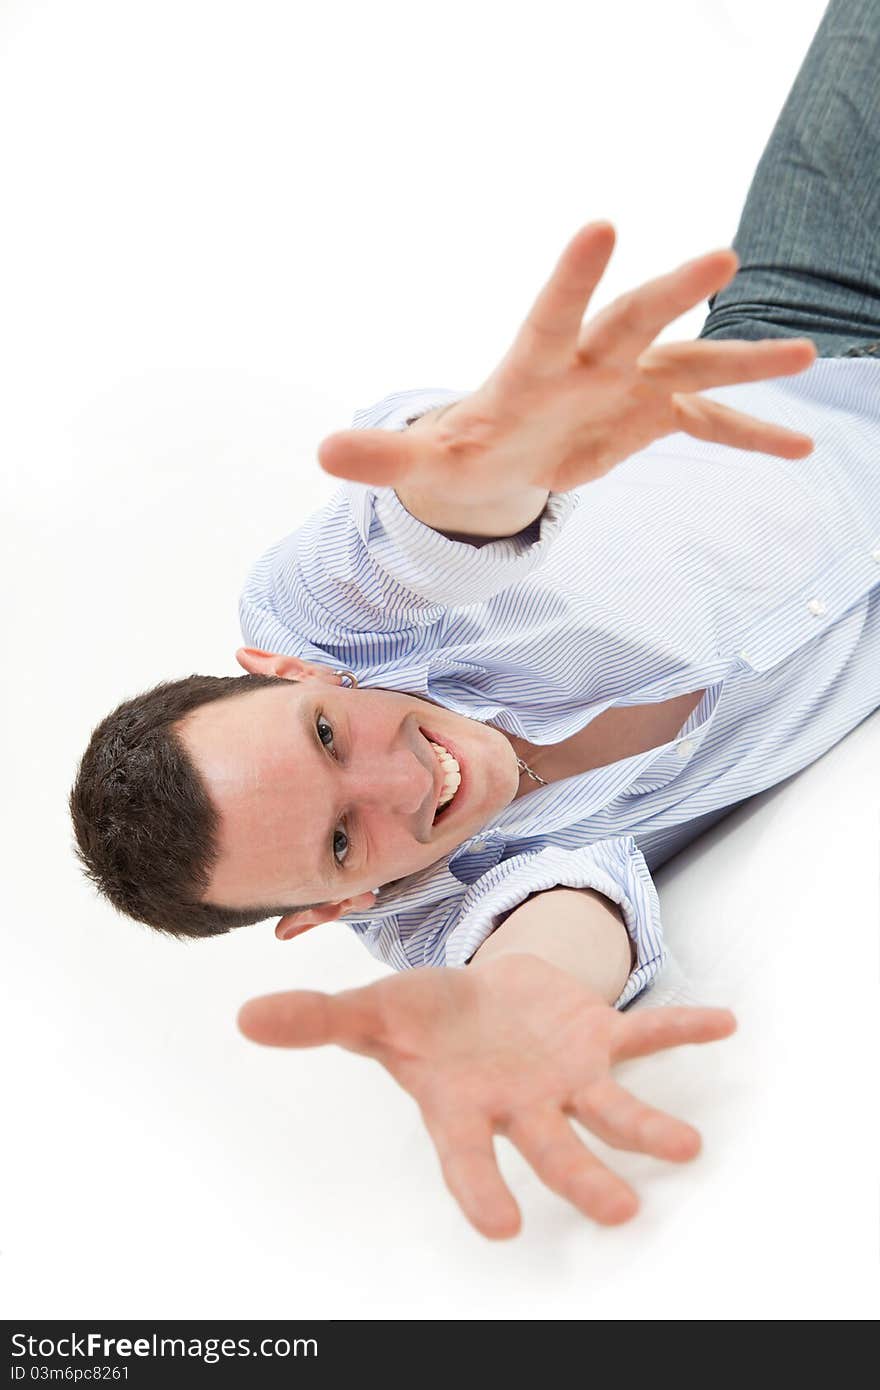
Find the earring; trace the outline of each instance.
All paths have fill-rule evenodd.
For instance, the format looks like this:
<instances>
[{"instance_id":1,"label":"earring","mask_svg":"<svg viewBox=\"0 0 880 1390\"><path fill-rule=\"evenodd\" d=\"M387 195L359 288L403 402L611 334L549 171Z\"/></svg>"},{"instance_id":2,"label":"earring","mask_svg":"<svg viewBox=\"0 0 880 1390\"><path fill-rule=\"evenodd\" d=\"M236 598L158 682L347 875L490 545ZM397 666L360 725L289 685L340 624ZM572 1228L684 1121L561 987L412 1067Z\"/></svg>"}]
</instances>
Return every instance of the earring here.
<instances>
[{"instance_id":1,"label":"earring","mask_svg":"<svg viewBox=\"0 0 880 1390\"><path fill-rule=\"evenodd\" d=\"M356 688L358 685L358 677L349 671L339 670L334 670L333 674L341 678L340 683L346 688Z\"/></svg>"}]
</instances>

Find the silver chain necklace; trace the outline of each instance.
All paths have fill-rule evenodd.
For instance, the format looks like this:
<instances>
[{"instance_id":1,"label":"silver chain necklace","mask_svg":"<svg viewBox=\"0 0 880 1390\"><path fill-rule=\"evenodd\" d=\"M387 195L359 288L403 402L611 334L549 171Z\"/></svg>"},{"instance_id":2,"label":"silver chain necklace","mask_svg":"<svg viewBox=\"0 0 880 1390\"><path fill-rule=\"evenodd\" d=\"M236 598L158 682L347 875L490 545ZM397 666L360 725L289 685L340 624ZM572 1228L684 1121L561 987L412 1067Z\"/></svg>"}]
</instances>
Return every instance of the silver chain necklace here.
<instances>
[{"instance_id":1,"label":"silver chain necklace","mask_svg":"<svg viewBox=\"0 0 880 1390\"><path fill-rule=\"evenodd\" d=\"M531 779L544 787L549 784L538 775L532 771L524 761L519 756L515 754L516 760L521 770L528 774Z\"/></svg>"},{"instance_id":2,"label":"silver chain necklace","mask_svg":"<svg viewBox=\"0 0 880 1390\"><path fill-rule=\"evenodd\" d=\"M345 684L345 688L358 688L358 677L349 671L334 670L333 674L341 678L340 683ZM522 772L526 773L535 782L543 786L549 785L546 781L533 771L518 755L514 754L517 763ZM496 727L484 720L479 720L480 723L487 727Z\"/></svg>"},{"instance_id":3,"label":"silver chain necklace","mask_svg":"<svg viewBox=\"0 0 880 1390\"><path fill-rule=\"evenodd\" d=\"M542 786L549 785L546 781L537 774L532 771L524 761L519 756L515 754L516 760L521 770L527 773L530 778Z\"/></svg>"}]
</instances>

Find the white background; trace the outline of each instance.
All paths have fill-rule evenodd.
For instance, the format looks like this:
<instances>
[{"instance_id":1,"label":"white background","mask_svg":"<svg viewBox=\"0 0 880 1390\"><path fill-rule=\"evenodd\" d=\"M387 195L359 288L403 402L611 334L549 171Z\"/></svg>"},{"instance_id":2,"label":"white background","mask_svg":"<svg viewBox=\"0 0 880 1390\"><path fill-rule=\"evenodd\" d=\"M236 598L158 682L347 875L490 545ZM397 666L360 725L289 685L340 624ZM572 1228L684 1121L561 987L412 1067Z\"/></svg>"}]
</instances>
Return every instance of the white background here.
<instances>
[{"instance_id":1,"label":"white background","mask_svg":"<svg viewBox=\"0 0 880 1390\"><path fill-rule=\"evenodd\" d=\"M471 1231L446 1193L414 1105L375 1064L337 1050L281 1053L245 1042L233 1025L243 999L290 985L339 990L383 973L342 924L279 945L268 922L207 943L173 944L112 913L82 879L73 859L65 796L92 726L124 697L189 672L237 674L237 596L249 564L336 489L314 460L319 441L381 395L414 386L474 389L497 363L569 237L588 220L610 218L619 241L593 307L701 252L730 244L753 170L823 12L821 0L630 0L626 3L339 3L6 0L0 12L0 299L5 595L3 1050L5 1099L0 1276L6 1317L836 1318L873 1316L877 1306L877 960L880 714L804 773L740 810L657 875L669 939L703 999L734 1006L741 1026L734 1040L629 1065L632 1088L701 1127L705 1154L685 1169L625 1154L612 1160L638 1185L644 1208L627 1228L599 1231L543 1188L514 1151L499 1143L502 1165L525 1209L522 1236L493 1245ZM661 336L694 338L708 310L702 304Z\"/></svg>"}]
</instances>

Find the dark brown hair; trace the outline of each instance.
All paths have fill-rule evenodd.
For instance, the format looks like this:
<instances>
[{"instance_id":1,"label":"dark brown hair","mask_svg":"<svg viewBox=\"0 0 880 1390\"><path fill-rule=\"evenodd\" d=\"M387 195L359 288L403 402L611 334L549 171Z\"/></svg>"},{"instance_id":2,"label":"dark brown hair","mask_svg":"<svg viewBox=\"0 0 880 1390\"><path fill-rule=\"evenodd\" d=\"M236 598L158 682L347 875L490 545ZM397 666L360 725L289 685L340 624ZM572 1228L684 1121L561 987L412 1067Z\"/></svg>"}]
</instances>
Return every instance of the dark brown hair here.
<instances>
[{"instance_id":1,"label":"dark brown hair","mask_svg":"<svg viewBox=\"0 0 880 1390\"><path fill-rule=\"evenodd\" d=\"M196 675L162 683L118 705L93 731L68 798L76 841L74 851L87 877L117 910L170 936L187 939L214 936L270 917L325 904L228 908L201 901L219 854L218 835L220 816L175 726L186 714L212 701L243 695L264 686L288 682L282 677L249 674L223 677Z\"/></svg>"}]
</instances>

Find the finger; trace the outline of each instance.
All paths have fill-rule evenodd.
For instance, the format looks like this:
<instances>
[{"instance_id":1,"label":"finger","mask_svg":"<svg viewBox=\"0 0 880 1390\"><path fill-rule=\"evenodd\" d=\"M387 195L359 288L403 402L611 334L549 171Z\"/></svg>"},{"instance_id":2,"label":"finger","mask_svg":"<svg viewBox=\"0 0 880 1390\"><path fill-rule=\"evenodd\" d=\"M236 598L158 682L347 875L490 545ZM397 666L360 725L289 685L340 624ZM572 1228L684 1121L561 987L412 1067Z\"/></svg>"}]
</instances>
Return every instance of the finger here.
<instances>
[{"instance_id":1,"label":"finger","mask_svg":"<svg viewBox=\"0 0 880 1390\"><path fill-rule=\"evenodd\" d=\"M649 348L639 356L637 364L641 374L654 384L672 391L695 392L717 386L762 380L797 373L804 370L816 360L817 350L814 342L807 338L762 340L754 342L738 340L663 343Z\"/></svg>"},{"instance_id":2,"label":"finger","mask_svg":"<svg viewBox=\"0 0 880 1390\"><path fill-rule=\"evenodd\" d=\"M616 1148L645 1153L675 1162L681 1162L696 1157L701 1147L701 1139L697 1130L677 1118L643 1103L609 1077L590 1085L574 1095L566 1110L606 1143Z\"/></svg>"},{"instance_id":3,"label":"finger","mask_svg":"<svg viewBox=\"0 0 880 1390\"><path fill-rule=\"evenodd\" d=\"M737 1026L735 1016L728 1009L664 1006L616 1014L611 1041L612 1060L616 1062L650 1054L674 1046L703 1043L721 1039L733 1033Z\"/></svg>"},{"instance_id":4,"label":"finger","mask_svg":"<svg viewBox=\"0 0 880 1390\"><path fill-rule=\"evenodd\" d=\"M521 1216L518 1205L501 1175L494 1150L492 1129L488 1121L479 1116L447 1116L422 1110L423 1119L437 1151L446 1186L468 1220L481 1234L491 1239L509 1238L520 1232Z\"/></svg>"},{"instance_id":5,"label":"finger","mask_svg":"<svg viewBox=\"0 0 880 1390\"><path fill-rule=\"evenodd\" d=\"M723 404L698 395L676 396L672 400L674 415L678 429L704 441L714 442L749 451L756 451L792 459L807 457L815 446L811 437L735 410Z\"/></svg>"},{"instance_id":6,"label":"finger","mask_svg":"<svg viewBox=\"0 0 880 1390\"><path fill-rule=\"evenodd\" d=\"M300 990L264 995L247 1001L238 1012L237 1021L238 1029L251 1040L267 1046L298 1048L315 1047L334 1043L354 1051L368 1051L381 1030L381 1022L367 987L334 995L313 991Z\"/></svg>"},{"instance_id":7,"label":"finger","mask_svg":"<svg viewBox=\"0 0 880 1390\"><path fill-rule=\"evenodd\" d=\"M581 228L565 248L550 278L537 297L519 332L508 357L508 363L531 371L556 370L560 365L569 363L576 349L580 327L591 298L607 266L615 244L615 230L609 222L595 222Z\"/></svg>"},{"instance_id":8,"label":"finger","mask_svg":"<svg viewBox=\"0 0 880 1390\"><path fill-rule=\"evenodd\" d=\"M426 445L424 436L414 436L410 432L380 429L338 431L326 437L318 446L318 461L322 469L330 475L376 486L393 486L396 482L410 474L416 457L423 455Z\"/></svg>"},{"instance_id":9,"label":"finger","mask_svg":"<svg viewBox=\"0 0 880 1390\"><path fill-rule=\"evenodd\" d=\"M559 1110L549 1108L514 1117L502 1131L516 1146L548 1188L569 1201L585 1215L604 1225L616 1225L630 1219L638 1209L638 1199L632 1188L598 1159L575 1134L568 1120Z\"/></svg>"},{"instance_id":10,"label":"finger","mask_svg":"<svg viewBox=\"0 0 880 1390\"><path fill-rule=\"evenodd\" d=\"M724 248L688 261L673 271L654 279L614 300L582 329L577 354L586 361L605 362L631 362L650 345L664 327L729 282L738 268L739 260L733 249Z\"/></svg>"}]
</instances>

